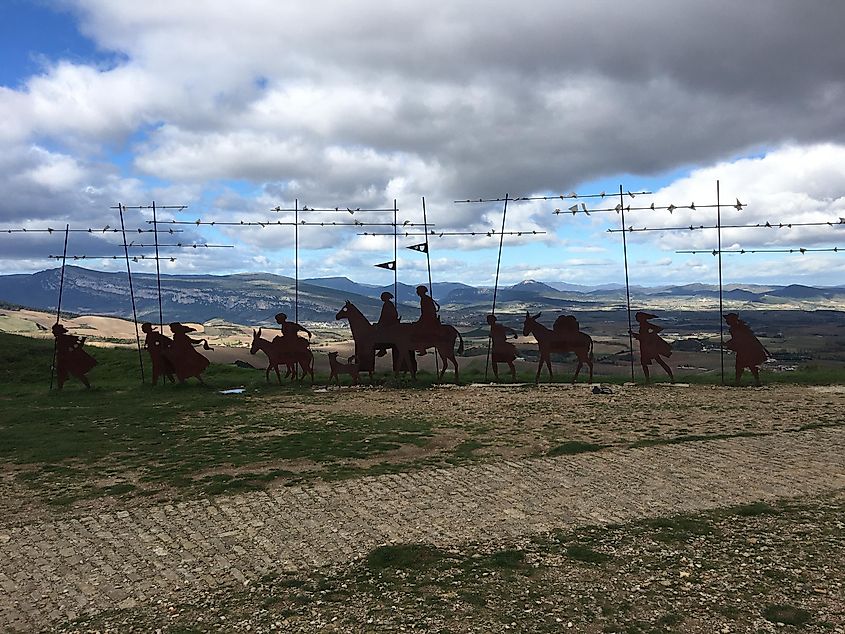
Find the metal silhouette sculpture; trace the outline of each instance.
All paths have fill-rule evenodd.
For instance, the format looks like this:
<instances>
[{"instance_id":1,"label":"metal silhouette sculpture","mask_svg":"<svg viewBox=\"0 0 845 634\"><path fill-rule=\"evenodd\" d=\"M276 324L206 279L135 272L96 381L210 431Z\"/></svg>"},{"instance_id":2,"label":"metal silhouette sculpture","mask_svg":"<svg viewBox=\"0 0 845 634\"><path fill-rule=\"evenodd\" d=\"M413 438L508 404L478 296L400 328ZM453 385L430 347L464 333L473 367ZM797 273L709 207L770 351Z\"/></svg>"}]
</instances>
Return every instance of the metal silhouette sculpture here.
<instances>
[{"instance_id":1,"label":"metal silhouette sculpture","mask_svg":"<svg viewBox=\"0 0 845 634\"><path fill-rule=\"evenodd\" d=\"M338 352L329 352L328 354L330 369L329 384L333 379L338 386L339 384L339 374L349 374L353 385L357 385L359 380L359 367L357 363L342 363L337 360Z\"/></svg>"},{"instance_id":2,"label":"metal silhouette sculpture","mask_svg":"<svg viewBox=\"0 0 845 634\"><path fill-rule=\"evenodd\" d=\"M62 389L69 376L74 376L88 388L91 387L86 375L98 362L82 348L85 342L85 337L79 337L69 334L67 330L63 325L57 323L52 326L52 332L56 341L56 366L58 382L58 389Z\"/></svg>"},{"instance_id":3,"label":"metal silhouette sculpture","mask_svg":"<svg viewBox=\"0 0 845 634\"><path fill-rule=\"evenodd\" d=\"M310 341L312 334L308 329L293 321L288 321L286 313L280 312L275 315L275 322L280 325L281 335L274 338L272 343L278 347L283 357L293 359L292 363L288 364L288 369L293 372L293 379L298 377L297 366L303 369L303 375L299 378L304 379L306 373L310 373L312 384L314 380L313 371L313 355L310 350ZM299 336L300 331L308 336L307 340Z\"/></svg>"},{"instance_id":4,"label":"metal silhouette sculpture","mask_svg":"<svg viewBox=\"0 0 845 634\"><path fill-rule=\"evenodd\" d=\"M383 329L400 323L400 317L393 301L394 297L392 293L386 291L381 294L380 298L383 303L379 319L375 325L379 329ZM378 351L377 356L381 357L386 355L388 347L384 346L377 346Z\"/></svg>"},{"instance_id":5,"label":"metal silhouette sculpture","mask_svg":"<svg viewBox=\"0 0 845 634\"><path fill-rule=\"evenodd\" d=\"M592 383L593 373L593 339L588 335L580 331L576 317L570 316L562 316L556 320L554 329L550 329L537 321L542 313L532 316L526 310L523 332L524 336L533 335L537 341L539 350L539 358L537 372L535 378L535 383L539 383L539 378L544 362L547 367L550 379L553 377L550 353L559 353L574 352L579 360L571 382L574 384L584 364L589 367L589 382Z\"/></svg>"},{"instance_id":6,"label":"metal silhouette sculpture","mask_svg":"<svg viewBox=\"0 0 845 634\"><path fill-rule=\"evenodd\" d=\"M166 357L165 352L172 346L173 342L170 338L163 334L156 331L151 323L146 322L142 324L141 329L145 334L145 341L144 346L148 351L151 359L152 369L152 384L157 385L159 377L163 377L165 381L169 379L171 383L175 383L174 374L175 370L170 360Z\"/></svg>"},{"instance_id":7,"label":"metal silhouette sculpture","mask_svg":"<svg viewBox=\"0 0 845 634\"><path fill-rule=\"evenodd\" d=\"M355 357L362 371L369 372L371 377L374 370L374 349L379 346L385 346L394 350L394 373L410 368L412 378L416 379L416 366L415 351L434 346L443 364L437 379L442 380L448 367L447 361L452 361L455 373L455 381L459 382L459 368L456 356L463 353L464 347L462 336L453 326L440 323L439 319L424 321L421 329L420 322L406 323L396 323L382 328L370 323L357 307L347 300L344 306L336 315L336 320L345 319L349 321L355 343ZM455 344L460 341L456 350Z\"/></svg>"},{"instance_id":8,"label":"metal silhouette sculpture","mask_svg":"<svg viewBox=\"0 0 845 634\"><path fill-rule=\"evenodd\" d=\"M209 365L210 361L193 347L201 344L204 350L211 350L206 339L196 340L187 335L191 332L195 332L195 329L178 322L174 322L168 325L173 335L171 346L163 350L163 356L172 366L179 383L184 383L188 378L195 377L200 383L204 385L202 374Z\"/></svg>"},{"instance_id":9,"label":"metal silhouette sculpture","mask_svg":"<svg viewBox=\"0 0 845 634\"><path fill-rule=\"evenodd\" d=\"M739 386L741 382L741 377L745 368L750 370L758 387L762 385L759 375L760 366L768 359L769 353L755 335L749 326L735 313L729 313L724 316L724 320L728 324L731 337L725 344L725 348L734 351L736 355L735 368L736 372L734 385Z\"/></svg>"},{"instance_id":10,"label":"metal silhouette sculpture","mask_svg":"<svg viewBox=\"0 0 845 634\"><path fill-rule=\"evenodd\" d=\"M416 324L415 335L414 337L415 341L425 342L433 340L439 333L438 331L441 325L438 313L440 306L432 297L428 296L428 287L421 285L416 287L416 293L420 299L420 316ZM427 354L425 346L418 347L418 354L423 355Z\"/></svg>"},{"instance_id":11,"label":"metal silhouette sculpture","mask_svg":"<svg viewBox=\"0 0 845 634\"><path fill-rule=\"evenodd\" d=\"M662 327L651 323L647 320L656 318L656 315L644 312L636 312L635 318L639 325L638 332L630 331L631 335L640 342L640 360L646 382L650 381L649 367L654 360L666 371L670 379L674 384L674 376L671 369L662 357L669 357L672 353L671 345L657 334L662 331Z\"/></svg>"},{"instance_id":12,"label":"metal silhouette sculpture","mask_svg":"<svg viewBox=\"0 0 845 634\"><path fill-rule=\"evenodd\" d=\"M421 356L427 354L426 349L433 346L440 357L443 366L438 377L441 381L448 367L448 362L451 361L455 372L456 382L459 382L459 370L456 355L462 355L464 350L464 343L461 335L454 326L441 323L438 313L440 307L438 303L428 295L428 287L421 285L416 287L416 292L420 299L420 318L413 324L412 337L416 349ZM459 339L459 347L455 350L455 344Z\"/></svg>"},{"instance_id":13,"label":"metal silhouette sculpture","mask_svg":"<svg viewBox=\"0 0 845 634\"><path fill-rule=\"evenodd\" d=\"M253 331L253 339L249 353L255 355L260 349L268 357L268 364L265 374L266 379L269 383L269 373L272 368L275 372L280 386L283 380L279 368L283 364L286 368L285 378L291 377L293 381L300 375L300 381L304 379L306 375L310 375L312 385L314 381L313 354L307 344L303 347L294 343L285 342L285 337L276 337L271 341L261 338L262 328ZM301 376L297 371L297 365L301 371Z\"/></svg>"},{"instance_id":14,"label":"metal silhouette sculpture","mask_svg":"<svg viewBox=\"0 0 845 634\"><path fill-rule=\"evenodd\" d=\"M407 324L397 323L383 327L372 324L352 302L346 300L345 304L336 315L336 320L348 319L355 344L354 358L359 365L359 371L368 373L371 381L375 370L375 352L377 348L392 349L393 369L394 373L405 372L410 372L413 379L416 379L417 367L411 331L413 324Z\"/></svg>"},{"instance_id":15,"label":"metal silhouette sculpture","mask_svg":"<svg viewBox=\"0 0 845 634\"><path fill-rule=\"evenodd\" d=\"M495 315L491 314L487 316L487 322L490 327L490 336L492 344L492 348L491 359L493 372L496 380L499 381L498 367L498 363L506 363L510 370L512 380L516 381L516 372L514 361L517 356L517 351L515 346L511 343L507 341L507 334L512 333L515 339L518 338L518 333L514 329L497 323L497 319Z\"/></svg>"}]
</instances>

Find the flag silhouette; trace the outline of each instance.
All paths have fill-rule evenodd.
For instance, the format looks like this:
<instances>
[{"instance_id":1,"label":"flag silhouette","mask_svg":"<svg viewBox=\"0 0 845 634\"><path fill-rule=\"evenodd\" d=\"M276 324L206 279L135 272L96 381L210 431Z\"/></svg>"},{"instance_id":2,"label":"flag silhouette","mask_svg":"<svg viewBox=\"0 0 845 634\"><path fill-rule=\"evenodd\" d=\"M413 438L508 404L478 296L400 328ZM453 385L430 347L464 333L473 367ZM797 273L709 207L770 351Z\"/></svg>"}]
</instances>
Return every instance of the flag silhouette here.
<instances>
[{"instance_id":1,"label":"flag silhouette","mask_svg":"<svg viewBox=\"0 0 845 634\"><path fill-rule=\"evenodd\" d=\"M377 267L389 270L395 270L396 268L396 261L391 261L389 262L382 263L374 265Z\"/></svg>"},{"instance_id":2,"label":"flag silhouette","mask_svg":"<svg viewBox=\"0 0 845 634\"><path fill-rule=\"evenodd\" d=\"M420 252L424 253L428 253L428 244L426 243L419 243L421 244L411 245L407 247L406 248Z\"/></svg>"}]
</instances>

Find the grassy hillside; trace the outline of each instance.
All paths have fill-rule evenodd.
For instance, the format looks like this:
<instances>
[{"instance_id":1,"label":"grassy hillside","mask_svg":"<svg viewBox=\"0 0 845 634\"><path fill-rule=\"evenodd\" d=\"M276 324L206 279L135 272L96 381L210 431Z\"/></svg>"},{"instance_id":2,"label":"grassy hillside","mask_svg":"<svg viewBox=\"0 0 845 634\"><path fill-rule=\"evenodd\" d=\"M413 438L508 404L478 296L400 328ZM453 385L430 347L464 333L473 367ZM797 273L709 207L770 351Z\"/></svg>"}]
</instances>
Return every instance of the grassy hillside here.
<instances>
[{"instance_id":1,"label":"grassy hillside","mask_svg":"<svg viewBox=\"0 0 845 634\"><path fill-rule=\"evenodd\" d=\"M499 428L472 418L474 409L488 406L494 391L429 391L432 375L422 375L415 385L381 375L379 382L407 390L326 392L305 386L266 384L263 371L213 364L204 375L208 384L160 385L140 384L136 349L91 349L100 364L88 375L94 387L88 391L72 378L62 391L48 389L53 342L0 333L0 461L7 479L0 483L0 512L14 512L15 505L84 503L123 496L167 499L265 487L272 482L292 483L313 479L331 479L479 460L492 451L504 451L525 426L521 423ZM582 418L568 416L565 402L590 403L613 421L626 420L623 408L601 409L604 397L583 401L584 391L542 391L532 397L532 386L510 390L526 403L511 414L534 422L560 416L580 430ZM588 438L560 437L555 425L547 427L533 440L516 443L529 448L536 442L558 446L563 453L601 449L605 444L584 444ZM812 369L793 373L763 376L766 382L845 383L843 371ZM457 405L447 414L431 414L432 401L453 398ZM668 390L633 388L636 399L661 399ZM741 393L770 404L778 398L772 392L748 390ZM680 440L712 437L713 430L686 430ZM243 394L221 394L221 389L244 386ZM671 391L680 404L687 400L685 391ZM465 382L479 381L483 376L468 371ZM820 418L815 424L833 424Z\"/></svg>"}]
</instances>

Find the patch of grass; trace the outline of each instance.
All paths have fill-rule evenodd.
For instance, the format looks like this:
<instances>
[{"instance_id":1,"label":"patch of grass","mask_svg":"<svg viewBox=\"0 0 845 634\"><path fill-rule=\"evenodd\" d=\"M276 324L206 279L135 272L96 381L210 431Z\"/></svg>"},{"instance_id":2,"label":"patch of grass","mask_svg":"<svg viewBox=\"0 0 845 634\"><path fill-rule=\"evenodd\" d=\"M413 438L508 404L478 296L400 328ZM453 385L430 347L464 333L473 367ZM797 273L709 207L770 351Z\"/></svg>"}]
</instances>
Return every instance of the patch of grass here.
<instances>
[{"instance_id":1,"label":"patch of grass","mask_svg":"<svg viewBox=\"0 0 845 634\"><path fill-rule=\"evenodd\" d=\"M676 613L670 612L663 615L656 620L656 625L661 626L671 626L680 624L684 621L684 617Z\"/></svg>"},{"instance_id":2,"label":"patch of grass","mask_svg":"<svg viewBox=\"0 0 845 634\"><path fill-rule=\"evenodd\" d=\"M704 520L692 517L684 516L673 516L675 517L650 519L643 522L643 525L656 530L655 539L663 542L686 541L694 537L709 535L714 533L714 529L710 523Z\"/></svg>"},{"instance_id":3,"label":"patch of grass","mask_svg":"<svg viewBox=\"0 0 845 634\"><path fill-rule=\"evenodd\" d=\"M770 604L765 607L762 614L768 621L776 623L783 623L787 625L803 625L809 623L811 619L811 615L808 611L788 605L776 604Z\"/></svg>"},{"instance_id":4,"label":"patch of grass","mask_svg":"<svg viewBox=\"0 0 845 634\"><path fill-rule=\"evenodd\" d=\"M719 440L743 437L756 437L770 435L766 433L754 432L736 432L738 433L703 435L687 435L670 438L665 438L645 439L632 443L630 446L634 448L661 445L667 445L678 444L688 442L693 442Z\"/></svg>"},{"instance_id":5,"label":"patch of grass","mask_svg":"<svg viewBox=\"0 0 845 634\"><path fill-rule=\"evenodd\" d=\"M579 441L569 441L553 447L545 454L549 456L572 455L582 453L599 451L606 447L603 445Z\"/></svg>"},{"instance_id":6,"label":"patch of grass","mask_svg":"<svg viewBox=\"0 0 845 634\"><path fill-rule=\"evenodd\" d=\"M743 517L752 517L764 515L777 515L781 513L781 511L767 503L762 502L755 503L737 506L727 510L725 514L731 514Z\"/></svg>"},{"instance_id":7,"label":"patch of grass","mask_svg":"<svg viewBox=\"0 0 845 634\"><path fill-rule=\"evenodd\" d=\"M729 605L720 605L715 608L716 612L730 619L735 620L741 616L742 612L737 608L733 606Z\"/></svg>"},{"instance_id":8,"label":"patch of grass","mask_svg":"<svg viewBox=\"0 0 845 634\"><path fill-rule=\"evenodd\" d=\"M121 495L132 492L136 489L135 485L128 483L120 483L112 486L101 488L102 492L107 495Z\"/></svg>"},{"instance_id":9,"label":"patch of grass","mask_svg":"<svg viewBox=\"0 0 845 634\"><path fill-rule=\"evenodd\" d=\"M424 544L383 545L371 551L367 557L366 564L371 570L396 569L426 569L448 558L448 554L438 548Z\"/></svg>"},{"instance_id":10,"label":"patch of grass","mask_svg":"<svg viewBox=\"0 0 845 634\"><path fill-rule=\"evenodd\" d=\"M447 462L453 463L469 459L473 459L477 457L473 452L486 446L484 443L474 440L465 440L456 446L451 452L452 456Z\"/></svg>"},{"instance_id":11,"label":"patch of grass","mask_svg":"<svg viewBox=\"0 0 845 634\"><path fill-rule=\"evenodd\" d=\"M594 550L588 546L581 544L572 544L566 548L565 552L568 557L575 560L587 563L601 564L609 561L613 558L610 555Z\"/></svg>"},{"instance_id":12,"label":"patch of grass","mask_svg":"<svg viewBox=\"0 0 845 634\"><path fill-rule=\"evenodd\" d=\"M487 568L500 569L515 569L523 566L525 559L525 553L520 550L507 549L499 551L493 553L480 561L481 565Z\"/></svg>"},{"instance_id":13,"label":"patch of grass","mask_svg":"<svg viewBox=\"0 0 845 634\"><path fill-rule=\"evenodd\" d=\"M320 416L306 417L293 408L276 409L267 396L293 395L300 403L316 397L307 386L266 386L261 373L232 366L211 365L205 374L209 388L197 384L152 386L138 381L137 351L122 349L97 349L92 351L99 363L89 375L94 388L87 390L70 380L63 391L48 391L52 342L0 334L0 460L20 466L15 477L52 505L69 505L81 499L110 495L144 495L151 490L190 490L208 495L262 488L275 478L292 476L292 472L272 467L278 461L297 461L313 466L304 470L302 475L311 479L339 471L355 475L367 470L354 464L408 446L426 446L433 434L431 422L404 418L367 417L341 414L333 415L330 426ZM133 473L133 485L123 483L105 488L97 483L105 472L120 482L122 474ZM222 395L218 389L235 385L246 386L245 394ZM225 470L233 475L202 475Z\"/></svg>"}]
</instances>

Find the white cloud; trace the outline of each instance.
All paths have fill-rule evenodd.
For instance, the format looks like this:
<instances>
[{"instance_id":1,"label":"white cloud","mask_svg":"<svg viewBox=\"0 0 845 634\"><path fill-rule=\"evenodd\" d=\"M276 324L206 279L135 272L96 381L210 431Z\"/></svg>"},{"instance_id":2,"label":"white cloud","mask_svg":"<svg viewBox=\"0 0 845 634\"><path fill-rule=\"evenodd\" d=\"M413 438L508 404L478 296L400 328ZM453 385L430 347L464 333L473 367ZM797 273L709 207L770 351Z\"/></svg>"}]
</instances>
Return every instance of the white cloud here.
<instances>
[{"instance_id":1,"label":"white cloud","mask_svg":"<svg viewBox=\"0 0 845 634\"><path fill-rule=\"evenodd\" d=\"M0 220L13 223L62 222L101 224L115 221L110 205L158 200L192 205L183 217L265 219L277 204L388 206L397 198L402 219L420 220L423 195L435 230L499 231L502 205L455 205L454 199L564 191L581 183L620 174L654 176L679 170L692 172L658 191L652 200L680 205L713 201L715 179L721 179L724 199L738 196L751 206L739 215L725 209L725 223L829 219L845 215L842 188L845 152L845 82L840 75L845 43L838 32L845 6L829 2L813 9L759 0L691 4L654 0L628 6L606 0L579 3L535 2L530 10L512 3L492 2L482 11L469 0L438 4L316 1L312 2L150 0L138 4L103 0L67 0L83 32L117 60L106 67L54 59L15 89L0 86ZM594 264L618 257L618 243L602 233L609 214L575 221L552 216L552 202L511 204L506 230L549 231L545 237L508 237L507 247L523 244L566 249L567 267L531 264L531 270L562 276L579 275L577 261ZM271 266L291 244L291 230L216 230L239 245L239 254L192 260L195 267ZM764 231L725 229L725 245L813 246L840 235L836 227ZM391 246L392 238L359 238L352 231L302 231L302 247L319 251L322 269L336 261L322 256L330 249L375 254ZM662 250L655 262L680 247L713 248L712 231L631 235L632 243ZM456 252L478 262L497 239L478 236L437 238L433 251L447 254L444 274L473 272L454 268ZM708 223L710 215L679 210L672 215L630 214L629 225ZM675 274L667 264L643 268L652 279ZM339 257L337 267L355 271L352 261ZM187 227L186 239L207 230Z\"/></svg>"},{"instance_id":2,"label":"white cloud","mask_svg":"<svg viewBox=\"0 0 845 634\"><path fill-rule=\"evenodd\" d=\"M712 226L716 224L716 210L702 206L716 204L716 181L720 180L720 196L722 204L722 225L743 225L821 222L838 222L845 212L845 145L820 144L800 147L788 146L774 150L761 157L721 163L697 170L663 188L647 199L661 205L675 204L680 207L671 214L661 210L633 212L627 218L628 224L635 227ZM776 247L808 247L842 243L845 238L845 223L832 226L746 229L722 229L723 248ZM716 243L716 231L700 230L650 234L635 234L633 239L650 241L665 249L713 249ZM731 207L737 200L748 205L740 211ZM697 210L679 208L696 202Z\"/></svg>"}]
</instances>

